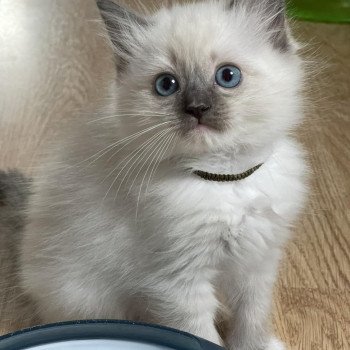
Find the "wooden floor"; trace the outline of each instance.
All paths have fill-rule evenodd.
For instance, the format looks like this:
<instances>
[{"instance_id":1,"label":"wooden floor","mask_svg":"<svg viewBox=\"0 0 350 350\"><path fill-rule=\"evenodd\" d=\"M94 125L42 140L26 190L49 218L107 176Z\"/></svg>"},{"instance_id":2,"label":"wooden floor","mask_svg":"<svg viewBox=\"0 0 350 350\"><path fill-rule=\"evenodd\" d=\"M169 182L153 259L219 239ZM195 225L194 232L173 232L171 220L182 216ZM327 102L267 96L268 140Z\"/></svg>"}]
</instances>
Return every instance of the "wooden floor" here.
<instances>
[{"instance_id":1,"label":"wooden floor","mask_svg":"<svg viewBox=\"0 0 350 350\"><path fill-rule=\"evenodd\" d=\"M310 104L305 122L297 134L309 152L309 160L313 170L310 202L295 229L295 236L287 248L276 291L274 321L276 331L292 350L350 349L350 141L350 26L306 23L295 23L295 31L299 40L308 44L304 54L312 69L307 87ZM46 141L55 137L57 130L83 106L96 101L103 92L106 79L113 68L110 53L97 33L99 25L95 20L99 16L93 0L0 0L0 169L17 167L29 175L38 162L39 150L45 147ZM0 334L35 323L31 307L19 293L14 278L4 278L12 271L14 258L9 251L4 253L5 242L0 259Z\"/></svg>"}]
</instances>

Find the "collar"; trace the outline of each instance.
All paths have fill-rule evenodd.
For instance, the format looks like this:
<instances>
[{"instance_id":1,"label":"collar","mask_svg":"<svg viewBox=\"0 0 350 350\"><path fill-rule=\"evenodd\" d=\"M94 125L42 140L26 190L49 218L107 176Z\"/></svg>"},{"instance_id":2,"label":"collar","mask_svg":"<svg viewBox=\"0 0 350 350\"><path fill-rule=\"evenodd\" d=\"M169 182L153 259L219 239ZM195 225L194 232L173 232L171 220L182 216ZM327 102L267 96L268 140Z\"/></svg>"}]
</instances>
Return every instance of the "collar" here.
<instances>
[{"instance_id":1,"label":"collar","mask_svg":"<svg viewBox=\"0 0 350 350\"><path fill-rule=\"evenodd\" d=\"M260 168L263 164L264 163L261 163L250 169L242 173L238 174L219 174L209 173L204 171L198 170L193 171L193 173L203 179L208 181L225 182L231 182L243 180L251 175Z\"/></svg>"}]
</instances>

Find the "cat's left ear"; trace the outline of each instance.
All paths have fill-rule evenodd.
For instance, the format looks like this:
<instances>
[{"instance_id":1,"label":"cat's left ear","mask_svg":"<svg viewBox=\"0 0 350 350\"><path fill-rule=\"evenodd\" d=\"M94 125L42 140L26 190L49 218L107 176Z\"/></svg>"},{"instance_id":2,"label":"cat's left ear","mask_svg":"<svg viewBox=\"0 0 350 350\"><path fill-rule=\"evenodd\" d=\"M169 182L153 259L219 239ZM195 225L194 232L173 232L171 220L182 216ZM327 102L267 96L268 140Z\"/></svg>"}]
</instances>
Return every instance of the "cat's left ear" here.
<instances>
[{"instance_id":1,"label":"cat's left ear","mask_svg":"<svg viewBox=\"0 0 350 350\"><path fill-rule=\"evenodd\" d=\"M246 8L248 12L256 12L262 20L262 23L270 36L270 41L275 48L283 52L286 52L292 49L293 45L291 38L289 36L289 29L286 17L285 4L285 0L227 0L228 8L233 10L236 7L242 7Z\"/></svg>"},{"instance_id":2,"label":"cat's left ear","mask_svg":"<svg viewBox=\"0 0 350 350\"><path fill-rule=\"evenodd\" d=\"M142 32L148 26L148 22L145 18L126 8L110 0L97 0L97 5L100 10L102 17L104 21L112 44L118 60L118 67L123 70L137 48L139 47L138 38Z\"/></svg>"}]
</instances>

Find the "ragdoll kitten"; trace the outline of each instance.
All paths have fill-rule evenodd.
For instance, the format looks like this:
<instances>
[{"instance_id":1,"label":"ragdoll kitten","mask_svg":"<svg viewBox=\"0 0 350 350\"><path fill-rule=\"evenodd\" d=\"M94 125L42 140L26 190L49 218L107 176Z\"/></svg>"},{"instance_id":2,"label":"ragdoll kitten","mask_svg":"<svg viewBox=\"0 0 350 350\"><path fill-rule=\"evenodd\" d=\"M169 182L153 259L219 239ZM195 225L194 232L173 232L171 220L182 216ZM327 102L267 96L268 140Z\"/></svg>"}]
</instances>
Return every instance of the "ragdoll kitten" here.
<instances>
[{"instance_id":1,"label":"ragdoll kitten","mask_svg":"<svg viewBox=\"0 0 350 350\"><path fill-rule=\"evenodd\" d=\"M301 61L288 29L282 0L214 0L167 7L150 16L137 15L108 0L100 0L98 4L107 27L116 59L117 77L112 81L108 102L93 115L76 117L62 141L50 153L37 177L21 253L21 275L23 286L36 302L43 321L50 322L72 319L99 318L129 319L162 324L192 333L233 350L281 350L284 346L270 334L268 324L272 292L282 248L288 237L288 229L302 207L305 192L303 152L289 134L302 117L300 91L302 83ZM229 327L224 340L220 339L215 323L221 304L229 314Z\"/></svg>"}]
</instances>

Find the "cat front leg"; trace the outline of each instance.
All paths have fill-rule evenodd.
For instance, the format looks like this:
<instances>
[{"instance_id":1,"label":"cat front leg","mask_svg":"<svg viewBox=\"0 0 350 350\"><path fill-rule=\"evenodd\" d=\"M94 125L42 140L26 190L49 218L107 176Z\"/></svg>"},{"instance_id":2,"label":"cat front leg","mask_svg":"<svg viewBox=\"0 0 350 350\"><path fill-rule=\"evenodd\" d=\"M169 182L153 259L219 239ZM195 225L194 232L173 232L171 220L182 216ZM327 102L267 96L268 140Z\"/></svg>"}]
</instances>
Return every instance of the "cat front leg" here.
<instances>
[{"instance_id":1,"label":"cat front leg","mask_svg":"<svg viewBox=\"0 0 350 350\"><path fill-rule=\"evenodd\" d=\"M222 341L215 327L215 317L218 303L211 285L206 283L199 283L190 289L187 285L176 286L170 291L157 298L152 297L153 301L148 300L147 310L151 315L152 322L184 331L195 335L210 341L219 345L223 345Z\"/></svg>"},{"instance_id":2,"label":"cat front leg","mask_svg":"<svg viewBox=\"0 0 350 350\"><path fill-rule=\"evenodd\" d=\"M255 272L241 270L238 272L227 267L221 280L220 286L225 294L226 301L231 317L229 330L226 339L226 346L228 350L285 350L284 345L270 334L270 325L269 320L273 290L276 275L277 259L269 258L257 268Z\"/></svg>"}]
</instances>

